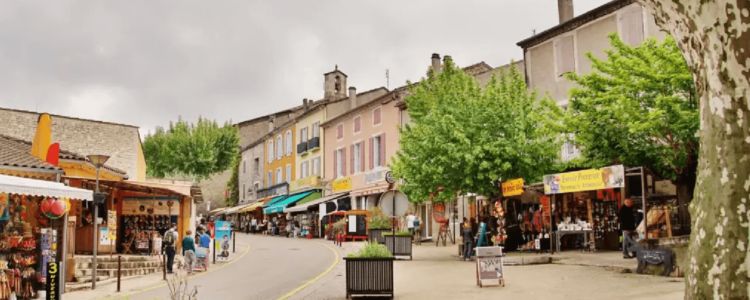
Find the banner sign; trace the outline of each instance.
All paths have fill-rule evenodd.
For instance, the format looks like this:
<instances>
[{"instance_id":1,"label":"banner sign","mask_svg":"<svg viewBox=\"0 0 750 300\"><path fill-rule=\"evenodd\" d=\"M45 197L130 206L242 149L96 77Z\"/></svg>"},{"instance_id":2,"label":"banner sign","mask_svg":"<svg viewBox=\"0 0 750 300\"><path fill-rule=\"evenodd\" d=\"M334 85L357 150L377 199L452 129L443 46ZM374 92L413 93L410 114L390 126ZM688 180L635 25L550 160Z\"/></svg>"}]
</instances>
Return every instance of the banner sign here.
<instances>
[{"instance_id":1,"label":"banner sign","mask_svg":"<svg viewBox=\"0 0 750 300\"><path fill-rule=\"evenodd\" d=\"M544 215L546 216L544 217L549 217L551 216L550 197L546 195L540 195L540 201Z\"/></svg>"},{"instance_id":2,"label":"banner sign","mask_svg":"<svg viewBox=\"0 0 750 300\"><path fill-rule=\"evenodd\" d=\"M506 197L520 195L524 192L523 191L524 182L522 178L517 178L519 179L515 179L507 181L501 183L502 193L504 197Z\"/></svg>"},{"instance_id":3,"label":"banner sign","mask_svg":"<svg viewBox=\"0 0 750 300\"><path fill-rule=\"evenodd\" d=\"M351 177L345 177L334 180L332 184L334 193L349 190L353 189L352 188L352 181Z\"/></svg>"},{"instance_id":4,"label":"banner sign","mask_svg":"<svg viewBox=\"0 0 750 300\"><path fill-rule=\"evenodd\" d=\"M319 176L317 175L313 175L292 182L289 186L289 190L291 191L295 191L300 189L312 187L316 187L320 185Z\"/></svg>"},{"instance_id":5,"label":"banner sign","mask_svg":"<svg viewBox=\"0 0 750 300\"><path fill-rule=\"evenodd\" d=\"M56 300L60 299L59 289L60 291L59 282L59 270L57 262L49 262L47 265L47 275L46 298L48 300Z\"/></svg>"},{"instance_id":6,"label":"banner sign","mask_svg":"<svg viewBox=\"0 0 750 300\"><path fill-rule=\"evenodd\" d=\"M227 258L229 255L229 249L231 245L231 222L227 221L215 221L215 237L216 249L218 256Z\"/></svg>"},{"instance_id":7,"label":"banner sign","mask_svg":"<svg viewBox=\"0 0 750 300\"><path fill-rule=\"evenodd\" d=\"M116 211L114 210L108 210L108 223L109 239L114 241L115 239L116 241L117 224L116 219Z\"/></svg>"},{"instance_id":8,"label":"banner sign","mask_svg":"<svg viewBox=\"0 0 750 300\"><path fill-rule=\"evenodd\" d=\"M544 176L544 184L545 194L572 193L570 192L588 191L613 188L620 188L624 187L625 176L623 165L616 165L597 169L592 169Z\"/></svg>"},{"instance_id":9,"label":"banner sign","mask_svg":"<svg viewBox=\"0 0 750 300\"><path fill-rule=\"evenodd\" d=\"M167 198L161 199L157 198L156 200L139 198L124 198L122 204L122 215L148 215L152 214L157 215L179 215L180 207L179 201L174 201L173 206L170 208L167 204Z\"/></svg>"},{"instance_id":10,"label":"banner sign","mask_svg":"<svg viewBox=\"0 0 750 300\"><path fill-rule=\"evenodd\" d=\"M207 230L209 234L211 239L215 239L215 224L214 222L211 222L207 223Z\"/></svg>"}]
</instances>

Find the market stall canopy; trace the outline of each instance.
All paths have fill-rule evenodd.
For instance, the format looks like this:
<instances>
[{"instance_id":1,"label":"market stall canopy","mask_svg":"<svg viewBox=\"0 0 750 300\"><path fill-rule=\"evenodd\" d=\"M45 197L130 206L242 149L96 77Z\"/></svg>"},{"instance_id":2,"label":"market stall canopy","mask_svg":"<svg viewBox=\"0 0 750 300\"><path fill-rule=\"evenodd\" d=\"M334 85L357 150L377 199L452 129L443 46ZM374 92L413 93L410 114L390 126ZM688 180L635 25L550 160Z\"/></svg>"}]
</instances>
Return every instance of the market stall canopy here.
<instances>
[{"instance_id":1,"label":"market stall canopy","mask_svg":"<svg viewBox=\"0 0 750 300\"><path fill-rule=\"evenodd\" d=\"M284 196L279 196L275 197L270 200L266 199L264 202L264 207L269 207L273 206L277 203L278 203L282 200L288 197L287 195L282 195Z\"/></svg>"},{"instance_id":2,"label":"market stall canopy","mask_svg":"<svg viewBox=\"0 0 750 300\"><path fill-rule=\"evenodd\" d=\"M314 193L320 194L320 192L308 191L301 193L291 195L283 199L276 202L268 207L264 210L264 214L279 213L283 212L284 208L291 204L296 202Z\"/></svg>"},{"instance_id":3,"label":"market stall canopy","mask_svg":"<svg viewBox=\"0 0 750 300\"><path fill-rule=\"evenodd\" d=\"M296 206L289 208L284 209L284 213L290 212L288 213L304 212L310 207L323 203L340 199L349 196L349 192L342 192L325 197L313 200L303 203L302 201L298 202Z\"/></svg>"},{"instance_id":4,"label":"market stall canopy","mask_svg":"<svg viewBox=\"0 0 750 300\"><path fill-rule=\"evenodd\" d=\"M186 189L181 189L173 187L159 186L153 183L144 182L128 181L104 180L100 179L99 181L100 185L121 190L125 190L150 194L165 196L170 196L191 197L191 190L189 187ZM66 178L77 179L90 184L94 185L97 180L94 179L78 177L64 176Z\"/></svg>"},{"instance_id":5,"label":"market stall canopy","mask_svg":"<svg viewBox=\"0 0 750 300\"><path fill-rule=\"evenodd\" d=\"M212 210L213 211L208 212L208 215L214 215L223 211L229 208L223 207L225 208L220 208Z\"/></svg>"},{"instance_id":6,"label":"market stall canopy","mask_svg":"<svg viewBox=\"0 0 750 300\"><path fill-rule=\"evenodd\" d=\"M252 204L242 204L230 208L222 212L222 214L226 214L226 215L230 214L234 214L239 212L239 210L240 210L251 205Z\"/></svg>"},{"instance_id":7,"label":"market stall canopy","mask_svg":"<svg viewBox=\"0 0 750 300\"><path fill-rule=\"evenodd\" d=\"M0 175L0 192L5 193L20 194L24 195L74 199L92 201L93 199L93 191L70 187L58 182L47 181Z\"/></svg>"},{"instance_id":8,"label":"market stall canopy","mask_svg":"<svg viewBox=\"0 0 750 300\"><path fill-rule=\"evenodd\" d=\"M262 201L258 201L258 202L251 204L250 205L245 207L238 211L238 213L243 213L253 211L257 209L258 208L262 207L264 203Z\"/></svg>"}]
</instances>

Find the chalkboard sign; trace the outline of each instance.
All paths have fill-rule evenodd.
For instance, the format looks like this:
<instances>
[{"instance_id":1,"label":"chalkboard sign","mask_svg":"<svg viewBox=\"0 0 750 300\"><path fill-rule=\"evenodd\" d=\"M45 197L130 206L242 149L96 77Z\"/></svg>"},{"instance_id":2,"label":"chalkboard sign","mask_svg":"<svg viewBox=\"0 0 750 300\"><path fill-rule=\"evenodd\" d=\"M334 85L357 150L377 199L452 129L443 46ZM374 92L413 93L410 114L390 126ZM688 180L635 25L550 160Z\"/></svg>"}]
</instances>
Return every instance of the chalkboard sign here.
<instances>
[{"instance_id":1,"label":"chalkboard sign","mask_svg":"<svg viewBox=\"0 0 750 300\"><path fill-rule=\"evenodd\" d=\"M481 283L483 285L499 284L502 279L504 279L503 266L502 257L477 257L478 276Z\"/></svg>"},{"instance_id":2,"label":"chalkboard sign","mask_svg":"<svg viewBox=\"0 0 750 300\"><path fill-rule=\"evenodd\" d=\"M47 265L47 277L46 300L56 300L60 299L59 288L60 290L59 281L59 270L57 262L49 262Z\"/></svg>"}]
</instances>

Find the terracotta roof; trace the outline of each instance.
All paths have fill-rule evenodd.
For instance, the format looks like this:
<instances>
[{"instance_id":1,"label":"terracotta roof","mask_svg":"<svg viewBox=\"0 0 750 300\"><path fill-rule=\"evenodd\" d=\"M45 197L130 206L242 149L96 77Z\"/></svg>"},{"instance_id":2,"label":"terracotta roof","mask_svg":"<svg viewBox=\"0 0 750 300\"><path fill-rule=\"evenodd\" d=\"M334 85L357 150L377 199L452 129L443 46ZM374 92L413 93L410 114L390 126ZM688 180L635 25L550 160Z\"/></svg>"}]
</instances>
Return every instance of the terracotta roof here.
<instances>
[{"instance_id":1,"label":"terracotta roof","mask_svg":"<svg viewBox=\"0 0 750 300\"><path fill-rule=\"evenodd\" d=\"M21 168L35 169L49 171L55 171L62 174L63 173L63 169L48 163L31 155L31 144L8 136L0 135L0 166L16 167Z\"/></svg>"},{"instance_id":2,"label":"terracotta roof","mask_svg":"<svg viewBox=\"0 0 750 300\"><path fill-rule=\"evenodd\" d=\"M51 117L57 117L75 120L79 120L84 121L105 124L121 126L134 128L138 129L139 127L138 126L126 124L118 123L103 121L87 119L78 118L74 117L59 115L48 113ZM23 110L6 108L0 108L0 110L4 110L18 112L28 113L38 115L42 114L42 113Z\"/></svg>"},{"instance_id":3,"label":"terracotta roof","mask_svg":"<svg viewBox=\"0 0 750 300\"><path fill-rule=\"evenodd\" d=\"M20 167L35 168L51 170L63 170L31 155L31 149L32 143L28 141L18 139L0 134L0 158L0 165ZM60 153L59 158L62 159L84 161L90 163L90 160L86 157L67 150L60 149ZM127 178L127 172L116 168L105 165L103 168L121 175Z\"/></svg>"},{"instance_id":4,"label":"terracotta roof","mask_svg":"<svg viewBox=\"0 0 750 300\"><path fill-rule=\"evenodd\" d=\"M634 3L634 0L614 0L567 21L517 43L517 45L525 49L535 46L552 38L573 30L588 23L619 10L621 8Z\"/></svg>"}]
</instances>

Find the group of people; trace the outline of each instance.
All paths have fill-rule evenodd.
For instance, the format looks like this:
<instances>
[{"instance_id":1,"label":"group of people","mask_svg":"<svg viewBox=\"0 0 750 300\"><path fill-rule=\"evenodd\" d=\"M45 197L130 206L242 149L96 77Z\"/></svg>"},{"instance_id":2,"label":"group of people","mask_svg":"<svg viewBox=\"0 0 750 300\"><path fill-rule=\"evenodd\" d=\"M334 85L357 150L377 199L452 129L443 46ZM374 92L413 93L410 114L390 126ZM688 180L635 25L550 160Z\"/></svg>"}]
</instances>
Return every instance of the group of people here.
<instances>
[{"instance_id":1,"label":"group of people","mask_svg":"<svg viewBox=\"0 0 750 300\"><path fill-rule=\"evenodd\" d=\"M204 225L202 224L198 224L196 231L195 239L193 238L191 230L187 230L184 237L181 242L182 248L182 254L185 260L188 275L192 275L193 267L197 261L196 252L196 240L198 240L198 247L206 248L206 254L210 245L210 237ZM177 226L174 222L169 230L164 235L162 241L163 252L167 257L167 266L166 264L167 273L172 274L173 272L174 259L176 254L175 246L179 236L177 230Z\"/></svg>"},{"instance_id":2,"label":"group of people","mask_svg":"<svg viewBox=\"0 0 750 300\"><path fill-rule=\"evenodd\" d=\"M266 235L277 236L281 234L281 228L280 221L277 217L273 217L270 221L267 219L263 219L261 223L254 217L250 219L247 219L243 222L241 222L242 226L247 234L251 233L260 232ZM287 214L286 219L287 220L285 230L287 236L301 237L302 229L298 216L292 217Z\"/></svg>"},{"instance_id":3,"label":"group of people","mask_svg":"<svg viewBox=\"0 0 750 300\"><path fill-rule=\"evenodd\" d=\"M407 212L406 221L407 228L414 238L414 243L420 245L421 245L421 235L420 237L421 229L421 222L419 217L415 215L411 212Z\"/></svg>"}]
</instances>

